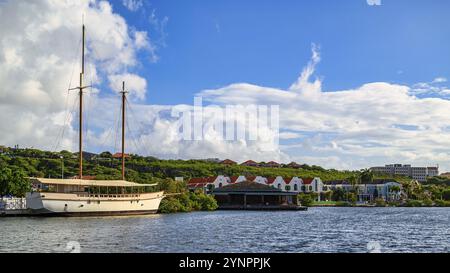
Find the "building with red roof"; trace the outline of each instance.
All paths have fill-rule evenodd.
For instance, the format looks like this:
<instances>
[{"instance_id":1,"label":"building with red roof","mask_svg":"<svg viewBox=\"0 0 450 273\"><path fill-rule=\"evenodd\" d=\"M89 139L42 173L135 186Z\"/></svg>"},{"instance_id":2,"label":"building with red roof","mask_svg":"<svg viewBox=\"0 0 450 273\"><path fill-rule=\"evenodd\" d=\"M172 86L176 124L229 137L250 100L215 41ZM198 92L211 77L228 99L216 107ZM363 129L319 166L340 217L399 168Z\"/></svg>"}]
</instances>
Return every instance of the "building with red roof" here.
<instances>
[{"instance_id":1,"label":"building with red roof","mask_svg":"<svg viewBox=\"0 0 450 273\"><path fill-rule=\"evenodd\" d=\"M114 158L122 158L122 153L116 153L111 156ZM125 158L130 158L130 155L126 153L124 154Z\"/></svg>"},{"instance_id":2,"label":"building with red roof","mask_svg":"<svg viewBox=\"0 0 450 273\"><path fill-rule=\"evenodd\" d=\"M220 164L229 165L235 165L238 163L234 161L229 159L226 159L222 161L221 160Z\"/></svg>"},{"instance_id":3,"label":"building with red roof","mask_svg":"<svg viewBox=\"0 0 450 273\"><path fill-rule=\"evenodd\" d=\"M258 167L259 165L260 164L252 160L248 160L240 164L241 165L245 166Z\"/></svg>"},{"instance_id":4,"label":"building with red roof","mask_svg":"<svg viewBox=\"0 0 450 273\"><path fill-rule=\"evenodd\" d=\"M260 166L266 167L277 168L281 166L280 164L274 161L270 161L268 162L263 164Z\"/></svg>"}]
</instances>

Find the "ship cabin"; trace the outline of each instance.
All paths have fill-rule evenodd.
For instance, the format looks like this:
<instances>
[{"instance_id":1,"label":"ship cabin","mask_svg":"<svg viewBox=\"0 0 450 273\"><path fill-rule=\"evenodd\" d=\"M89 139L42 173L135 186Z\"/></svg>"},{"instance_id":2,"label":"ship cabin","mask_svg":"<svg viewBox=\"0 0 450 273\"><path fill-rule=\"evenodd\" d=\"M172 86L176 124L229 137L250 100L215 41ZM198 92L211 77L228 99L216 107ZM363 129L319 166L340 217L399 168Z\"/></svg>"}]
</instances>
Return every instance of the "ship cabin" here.
<instances>
[{"instance_id":1,"label":"ship cabin","mask_svg":"<svg viewBox=\"0 0 450 273\"><path fill-rule=\"evenodd\" d=\"M61 179L39 178L30 178L33 187L33 191L42 192L74 194L80 197L110 197L114 198L123 197L135 197L142 193L154 192L153 188L158 184L143 184L125 181L123 180L94 180L72 179Z\"/></svg>"}]
</instances>

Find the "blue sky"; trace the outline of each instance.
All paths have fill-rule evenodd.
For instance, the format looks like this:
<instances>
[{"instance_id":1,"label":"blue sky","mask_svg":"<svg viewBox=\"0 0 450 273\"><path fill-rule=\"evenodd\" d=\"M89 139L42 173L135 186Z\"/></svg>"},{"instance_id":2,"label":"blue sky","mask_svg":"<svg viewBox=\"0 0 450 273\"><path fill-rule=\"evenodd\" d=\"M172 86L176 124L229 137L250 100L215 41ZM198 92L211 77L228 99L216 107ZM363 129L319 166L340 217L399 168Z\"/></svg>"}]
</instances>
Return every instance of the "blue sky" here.
<instances>
[{"instance_id":1,"label":"blue sky","mask_svg":"<svg viewBox=\"0 0 450 273\"><path fill-rule=\"evenodd\" d=\"M380 5L371 6L364 0L332 1L327 0L311 1L172 1L147 1L139 11L129 11L118 1L112 1L114 9L125 18L130 26L148 30L158 40L161 34L149 23L149 15L153 9L159 18L169 17L164 30L166 34L165 45L160 47L157 52L159 59L155 64L142 60L142 67L138 68L139 74L148 80L148 102L160 104L192 103L193 95L203 89L215 88L237 82L246 82L270 87L287 88L296 78L304 64L309 60L311 42L320 45L323 60L316 70L316 75L321 77L324 90L342 90L357 87L365 83L379 81L406 84L429 81L437 77L446 77L450 70L450 28L445 27L448 23L449 1L439 1L383 0Z\"/></svg>"}]
</instances>

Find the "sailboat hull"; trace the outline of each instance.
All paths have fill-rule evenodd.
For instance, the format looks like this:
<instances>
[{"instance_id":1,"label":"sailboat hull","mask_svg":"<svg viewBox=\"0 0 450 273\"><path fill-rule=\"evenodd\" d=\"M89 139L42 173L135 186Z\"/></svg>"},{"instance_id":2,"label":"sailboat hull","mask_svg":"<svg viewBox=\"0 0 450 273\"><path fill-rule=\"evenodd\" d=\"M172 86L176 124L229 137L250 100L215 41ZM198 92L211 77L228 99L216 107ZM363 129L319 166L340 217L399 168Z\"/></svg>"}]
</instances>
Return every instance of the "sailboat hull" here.
<instances>
[{"instance_id":1,"label":"sailboat hull","mask_svg":"<svg viewBox=\"0 0 450 273\"><path fill-rule=\"evenodd\" d=\"M161 201L164 197L163 192L146 193L140 194L118 195L91 195L83 193L78 194L74 193L58 193L32 192L27 195L27 207L33 215L42 216L103 216L126 215L144 215L157 213Z\"/></svg>"}]
</instances>

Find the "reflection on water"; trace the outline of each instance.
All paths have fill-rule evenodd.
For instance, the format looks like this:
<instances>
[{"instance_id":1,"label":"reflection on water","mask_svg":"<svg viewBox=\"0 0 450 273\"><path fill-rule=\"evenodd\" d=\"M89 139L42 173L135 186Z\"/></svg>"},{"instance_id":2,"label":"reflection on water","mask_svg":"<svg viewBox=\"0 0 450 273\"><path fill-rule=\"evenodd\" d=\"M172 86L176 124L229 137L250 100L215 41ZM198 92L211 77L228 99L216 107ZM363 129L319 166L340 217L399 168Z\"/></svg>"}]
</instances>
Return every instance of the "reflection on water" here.
<instances>
[{"instance_id":1,"label":"reflection on water","mask_svg":"<svg viewBox=\"0 0 450 273\"><path fill-rule=\"evenodd\" d=\"M307 211L279 211L275 212L229 211L203 212L127 217L69 218L0 218L0 252L64 252L73 249L71 244L79 243L82 252L369 252L450 252L450 209L446 208L311 208Z\"/></svg>"}]
</instances>

